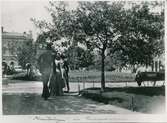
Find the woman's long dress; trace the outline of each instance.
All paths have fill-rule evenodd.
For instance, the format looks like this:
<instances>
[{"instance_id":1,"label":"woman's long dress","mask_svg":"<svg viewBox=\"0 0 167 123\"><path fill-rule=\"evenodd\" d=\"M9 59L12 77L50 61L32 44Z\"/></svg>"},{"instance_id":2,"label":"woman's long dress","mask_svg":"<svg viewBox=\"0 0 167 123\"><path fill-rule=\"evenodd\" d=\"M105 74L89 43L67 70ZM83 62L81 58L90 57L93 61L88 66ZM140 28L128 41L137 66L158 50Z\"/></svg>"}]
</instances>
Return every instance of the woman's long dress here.
<instances>
[{"instance_id":1,"label":"woman's long dress","mask_svg":"<svg viewBox=\"0 0 167 123\"><path fill-rule=\"evenodd\" d=\"M53 68L56 70L53 70L50 80L50 86L49 84L50 92L50 96L62 96L63 94L63 89L65 86L65 84L63 80L61 71L60 66L59 64L55 66L57 67Z\"/></svg>"}]
</instances>

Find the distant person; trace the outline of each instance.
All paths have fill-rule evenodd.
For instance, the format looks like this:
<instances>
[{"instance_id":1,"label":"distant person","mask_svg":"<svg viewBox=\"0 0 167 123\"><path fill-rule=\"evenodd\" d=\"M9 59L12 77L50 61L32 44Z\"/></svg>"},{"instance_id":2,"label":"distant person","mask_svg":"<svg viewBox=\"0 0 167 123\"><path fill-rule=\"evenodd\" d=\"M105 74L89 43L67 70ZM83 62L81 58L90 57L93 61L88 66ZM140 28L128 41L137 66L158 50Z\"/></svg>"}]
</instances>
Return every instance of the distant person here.
<instances>
[{"instance_id":1,"label":"distant person","mask_svg":"<svg viewBox=\"0 0 167 123\"><path fill-rule=\"evenodd\" d=\"M13 74L15 72L14 63L15 62L11 62L10 65L10 73Z\"/></svg>"},{"instance_id":2,"label":"distant person","mask_svg":"<svg viewBox=\"0 0 167 123\"><path fill-rule=\"evenodd\" d=\"M50 77L53 69L53 54L52 47L52 43L48 43L46 49L46 51L42 54L40 56L38 60L38 64L39 70L42 75L43 87L42 96L46 101L50 95L49 90L48 84L49 80Z\"/></svg>"},{"instance_id":3,"label":"distant person","mask_svg":"<svg viewBox=\"0 0 167 123\"><path fill-rule=\"evenodd\" d=\"M27 63L26 66L27 75L29 78L31 69L31 64L29 63Z\"/></svg>"}]
</instances>

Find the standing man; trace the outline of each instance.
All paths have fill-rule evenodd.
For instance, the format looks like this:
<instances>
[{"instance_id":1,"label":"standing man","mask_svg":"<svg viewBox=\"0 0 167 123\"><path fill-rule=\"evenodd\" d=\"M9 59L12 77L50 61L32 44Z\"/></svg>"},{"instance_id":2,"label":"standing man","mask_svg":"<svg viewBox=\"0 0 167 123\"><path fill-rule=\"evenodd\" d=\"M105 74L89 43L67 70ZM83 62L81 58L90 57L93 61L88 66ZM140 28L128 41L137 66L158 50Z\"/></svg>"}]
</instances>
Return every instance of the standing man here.
<instances>
[{"instance_id":1,"label":"standing man","mask_svg":"<svg viewBox=\"0 0 167 123\"><path fill-rule=\"evenodd\" d=\"M67 90L68 93L70 89L69 84L69 78L68 74L69 72L69 68L67 58L63 55L62 54L63 62L63 67L65 70L65 77L64 77L66 82Z\"/></svg>"},{"instance_id":2,"label":"standing man","mask_svg":"<svg viewBox=\"0 0 167 123\"><path fill-rule=\"evenodd\" d=\"M39 59L38 60L38 66L39 70L42 75L43 87L42 96L46 101L50 95L48 85L49 79L53 69L53 63L52 65L53 61L53 56L52 47L52 43L48 43L46 49L46 51L40 55Z\"/></svg>"}]
</instances>

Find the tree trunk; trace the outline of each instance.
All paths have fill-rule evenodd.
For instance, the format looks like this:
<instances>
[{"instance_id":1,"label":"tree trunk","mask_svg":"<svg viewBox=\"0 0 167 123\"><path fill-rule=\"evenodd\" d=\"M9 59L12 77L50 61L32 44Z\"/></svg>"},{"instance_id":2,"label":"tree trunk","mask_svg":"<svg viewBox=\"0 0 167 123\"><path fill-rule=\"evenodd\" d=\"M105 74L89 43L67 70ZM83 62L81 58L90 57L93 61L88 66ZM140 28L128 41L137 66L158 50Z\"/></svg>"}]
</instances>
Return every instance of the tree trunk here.
<instances>
[{"instance_id":1,"label":"tree trunk","mask_svg":"<svg viewBox=\"0 0 167 123\"><path fill-rule=\"evenodd\" d=\"M101 91L104 91L105 87L105 72L104 68L105 66L104 62L105 58L105 49L102 50L101 59Z\"/></svg>"}]
</instances>

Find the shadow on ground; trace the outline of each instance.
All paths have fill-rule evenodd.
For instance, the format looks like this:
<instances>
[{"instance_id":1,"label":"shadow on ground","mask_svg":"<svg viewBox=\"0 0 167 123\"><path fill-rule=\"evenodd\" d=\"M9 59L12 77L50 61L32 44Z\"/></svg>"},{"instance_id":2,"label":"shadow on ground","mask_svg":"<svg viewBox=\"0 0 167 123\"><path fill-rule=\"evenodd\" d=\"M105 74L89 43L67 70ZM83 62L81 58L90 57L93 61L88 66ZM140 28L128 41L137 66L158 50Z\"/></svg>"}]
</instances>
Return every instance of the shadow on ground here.
<instances>
[{"instance_id":1,"label":"shadow on ground","mask_svg":"<svg viewBox=\"0 0 167 123\"><path fill-rule=\"evenodd\" d=\"M160 95L165 96L165 86L162 86L158 87L119 87L109 88L105 88L104 92L115 92L113 91L123 92L135 94L149 96L154 96L158 95L156 96ZM88 88L86 89L84 90L99 90L100 92L100 88Z\"/></svg>"},{"instance_id":2,"label":"shadow on ground","mask_svg":"<svg viewBox=\"0 0 167 123\"><path fill-rule=\"evenodd\" d=\"M165 111L165 88L164 86L162 87L135 87L117 88L106 88L104 92L102 92L101 93L100 88L90 88L83 90L80 92L82 96L88 99L88 98L98 102L101 102L105 104L110 104L125 108L129 110L135 111L143 113L164 113Z\"/></svg>"}]
</instances>

